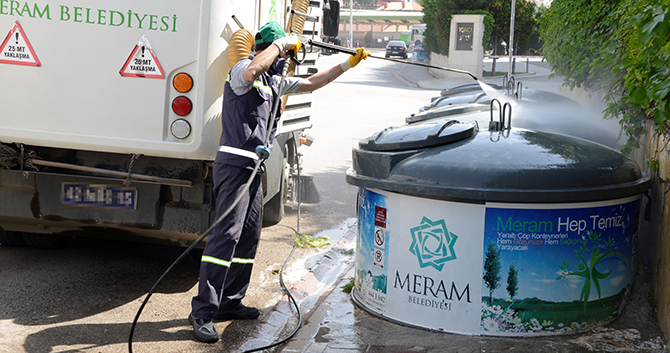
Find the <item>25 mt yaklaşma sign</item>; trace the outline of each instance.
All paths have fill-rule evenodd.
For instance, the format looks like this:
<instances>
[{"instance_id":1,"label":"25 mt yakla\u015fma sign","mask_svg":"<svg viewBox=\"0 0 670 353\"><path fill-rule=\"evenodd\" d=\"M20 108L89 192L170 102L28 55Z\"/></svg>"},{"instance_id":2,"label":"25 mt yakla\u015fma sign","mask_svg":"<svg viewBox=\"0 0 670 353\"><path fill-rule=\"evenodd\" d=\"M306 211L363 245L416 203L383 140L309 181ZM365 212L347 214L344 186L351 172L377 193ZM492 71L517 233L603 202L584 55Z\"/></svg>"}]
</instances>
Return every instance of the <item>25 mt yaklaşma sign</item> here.
<instances>
[{"instance_id":1,"label":"25 mt yakla\u015fma sign","mask_svg":"<svg viewBox=\"0 0 670 353\"><path fill-rule=\"evenodd\" d=\"M49 20L57 20L67 22L82 23L94 25L103 25L108 26L133 28L149 30L177 32L177 14L170 15L142 14L129 10L125 12L115 10L59 5L51 7L49 3L41 5L37 3L23 2L11 0L0 0L0 15L18 16L32 18L39 18Z\"/></svg>"}]
</instances>

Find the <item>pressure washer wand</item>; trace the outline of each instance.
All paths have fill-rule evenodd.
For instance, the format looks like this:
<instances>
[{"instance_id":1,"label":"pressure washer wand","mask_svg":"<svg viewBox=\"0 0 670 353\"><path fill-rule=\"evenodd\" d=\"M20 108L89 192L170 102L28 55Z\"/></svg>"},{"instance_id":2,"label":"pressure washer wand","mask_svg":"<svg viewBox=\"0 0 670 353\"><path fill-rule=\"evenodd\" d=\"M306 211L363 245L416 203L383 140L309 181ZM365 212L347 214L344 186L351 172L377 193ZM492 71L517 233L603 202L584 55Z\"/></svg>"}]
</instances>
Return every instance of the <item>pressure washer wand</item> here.
<instances>
[{"instance_id":1,"label":"pressure washer wand","mask_svg":"<svg viewBox=\"0 0 670 353\"><path fill-rule=\"evenodd\" d=\"M368 55L368 57L401 63L406 64L419 66L447 71L464 74L468 75L477 81L477 77L468 71L456 69L437 66L421 63L406 61L398 59L389 58L376 56L372 55ZM309 40L308 42L309 44L317 47L324 48L340 52L349 54L354 55L356 54L356 50L332 44L328 43Z\"/></svg>"}]
</instances>

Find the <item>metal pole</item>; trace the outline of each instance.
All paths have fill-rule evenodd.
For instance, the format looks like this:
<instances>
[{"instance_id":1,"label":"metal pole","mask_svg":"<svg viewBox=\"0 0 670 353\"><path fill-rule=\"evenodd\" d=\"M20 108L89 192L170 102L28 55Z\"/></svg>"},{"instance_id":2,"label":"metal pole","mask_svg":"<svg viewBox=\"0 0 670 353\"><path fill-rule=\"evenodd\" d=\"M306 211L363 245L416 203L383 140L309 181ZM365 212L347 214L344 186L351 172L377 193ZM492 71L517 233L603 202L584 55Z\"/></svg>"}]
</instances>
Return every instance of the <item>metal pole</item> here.
<instances>
[{"instance_id":1,"label":"metal pole","mask_svg":"<svg viewBox=\"0 0 670 353\"><path fill-rule=\"evenodd\" d=\"M513 48L514 30L515 8L515 0L511 0L511 5L510 28L510 36L508 46L509 59L508 72L508 77L511 77L513 73L512 64L513 66Z\"/></svg>"},{"instance_id":2,"label":"metal pole","mask_svg":"<svg viewBox=\"0 0 670 353\"><path fill-rule=\"evenodd\" d=\"M354 48L353 28L353 1L355 0L350 0L349 5L350 3L350 15L349 22L350 28L349 32L350 32L349 38L350 38L349 48Z\"/></svg>"}]
</instances>

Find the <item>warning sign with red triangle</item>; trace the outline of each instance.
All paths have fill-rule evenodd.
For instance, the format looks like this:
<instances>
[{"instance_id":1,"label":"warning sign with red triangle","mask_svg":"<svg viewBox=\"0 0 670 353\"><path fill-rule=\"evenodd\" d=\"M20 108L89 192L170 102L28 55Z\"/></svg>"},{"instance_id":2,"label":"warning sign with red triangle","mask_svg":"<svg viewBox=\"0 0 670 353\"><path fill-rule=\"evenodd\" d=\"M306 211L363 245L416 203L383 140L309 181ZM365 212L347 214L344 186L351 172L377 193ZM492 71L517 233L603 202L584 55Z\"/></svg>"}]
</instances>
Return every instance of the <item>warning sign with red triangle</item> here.
<instances>
[{"instance_id":1,"label":"warning sign with red triangle","mask_svg":"<svg viewBox=\"0 0 670 353\"><path fill-rule=\"evenodd\" d=\"M163 69L154 53L148 40L143 34L134 48L120 71L120 75L126 77L134 77L149 78L164 79L164 73Z\"/></svg>"},{"instance_id":2,"label":"warning sign with red triangle","mask_svg":"<svg viewBox=\"0 0 670 353\"><path fill-rule=\"evenodd\" d=\"M34 51L24 31L17 20L0 46L0 63L33 66L40 66L41 64Z\"/></svg>"}]
</instances>

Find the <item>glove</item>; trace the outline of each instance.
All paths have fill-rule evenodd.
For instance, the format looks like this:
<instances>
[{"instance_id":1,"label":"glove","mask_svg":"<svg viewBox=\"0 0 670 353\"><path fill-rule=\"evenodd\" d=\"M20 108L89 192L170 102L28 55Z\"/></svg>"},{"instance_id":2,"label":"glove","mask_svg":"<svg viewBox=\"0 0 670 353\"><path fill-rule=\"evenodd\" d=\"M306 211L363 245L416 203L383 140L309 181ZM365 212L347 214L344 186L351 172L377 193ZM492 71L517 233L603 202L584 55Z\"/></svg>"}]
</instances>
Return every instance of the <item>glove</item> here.
<instances>
[{"instance_id":1,"label":"glove","mask_svg":"<svg viewBox=\"0 0 670 353\"><path fill-rule=\"evenodd\" d=\"M291 55L297 57L299 49L302 45L300 39L295 35L289 35L287 36L276 40L272 43L277 45L280 51L281 52L285 51L292 52Z\"/></svg>"},{"instance_id":2,"label":"glove","mask_svg":"<svg viewBox=\"0 0 670 353\"><path fill-rule=\"evenodd\" d=\"M356 53L355 55L351 55L350 58L346 61L340 64L342 68L342 70L346 72L349 69L356 66L361 60L364 60L371 54L368 52L363 48L356 48Z\"/></svg>"}]
</instances>

